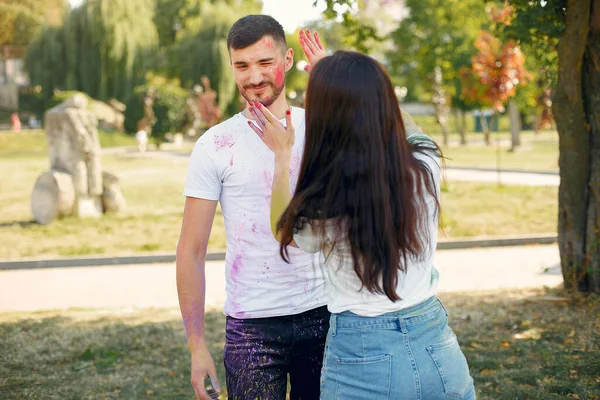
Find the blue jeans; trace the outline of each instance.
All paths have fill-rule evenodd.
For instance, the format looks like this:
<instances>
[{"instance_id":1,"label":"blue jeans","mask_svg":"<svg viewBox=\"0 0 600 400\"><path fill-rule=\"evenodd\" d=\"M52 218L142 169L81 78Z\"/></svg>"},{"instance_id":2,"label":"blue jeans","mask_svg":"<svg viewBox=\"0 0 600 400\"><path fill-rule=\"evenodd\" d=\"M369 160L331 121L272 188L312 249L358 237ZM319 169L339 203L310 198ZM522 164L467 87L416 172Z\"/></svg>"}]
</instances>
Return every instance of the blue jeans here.
<instances>
[{"instance_id":1,"label":"blue jeans","mask_svg":"<svg viewBox=\"0 0 600 400\"><path fill-rule=\"evenodd\" d=\"M433 297L411 308L374 317L362 317L350 312L332 314L326 343L321 380L321 399L358 400L370 399L377 400L389 399L400 400L475 399L475 390L466 359L459 346L456 336L448 325L448 314L439 299Z\"/></svg>"}]
</instances>

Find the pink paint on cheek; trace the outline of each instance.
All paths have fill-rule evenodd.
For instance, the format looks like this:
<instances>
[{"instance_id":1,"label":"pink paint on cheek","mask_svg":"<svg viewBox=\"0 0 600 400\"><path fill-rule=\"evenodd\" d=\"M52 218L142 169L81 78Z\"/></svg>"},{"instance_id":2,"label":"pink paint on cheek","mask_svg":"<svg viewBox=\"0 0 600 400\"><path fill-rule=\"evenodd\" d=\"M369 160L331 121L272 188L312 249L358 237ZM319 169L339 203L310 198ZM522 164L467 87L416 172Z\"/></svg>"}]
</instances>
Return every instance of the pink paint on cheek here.
<instances>
[{"instance_id":1,"label":"pink paint on cheek","mask_svg":"<svg viewBox=\"0 0 600 400\"><path fill-rule=\"evenodd\" d=\"M275 82L278 87L282 86L284 82L285 78L285 74L284 67L283 63L281 63L277 65L274 75L275 75Z\"/></svg>"}]
</instances>

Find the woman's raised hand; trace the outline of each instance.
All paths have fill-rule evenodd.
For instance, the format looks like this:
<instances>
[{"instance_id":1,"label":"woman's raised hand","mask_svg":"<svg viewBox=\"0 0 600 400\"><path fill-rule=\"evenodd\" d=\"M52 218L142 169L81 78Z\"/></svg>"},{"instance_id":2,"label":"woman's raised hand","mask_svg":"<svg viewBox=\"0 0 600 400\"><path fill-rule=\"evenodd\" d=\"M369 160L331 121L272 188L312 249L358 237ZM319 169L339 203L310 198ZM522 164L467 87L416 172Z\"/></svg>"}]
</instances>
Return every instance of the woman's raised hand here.
<instances>
[{"instance_id":1,"label":"woman's raised hand","mask_svg":"<svg viewBox=\"0 0 600 400\"><path fill-rule=\"evenodd\" d=\"M267 146L276 154L284 153L285 152L290 153L295 141L295 132L291 117L291 111L286 109L286 127L281 123L265 106L258 102L249 102L249 111L255 117L256 124L248 120L248 124Z\"/></svg>"}]
</instances>

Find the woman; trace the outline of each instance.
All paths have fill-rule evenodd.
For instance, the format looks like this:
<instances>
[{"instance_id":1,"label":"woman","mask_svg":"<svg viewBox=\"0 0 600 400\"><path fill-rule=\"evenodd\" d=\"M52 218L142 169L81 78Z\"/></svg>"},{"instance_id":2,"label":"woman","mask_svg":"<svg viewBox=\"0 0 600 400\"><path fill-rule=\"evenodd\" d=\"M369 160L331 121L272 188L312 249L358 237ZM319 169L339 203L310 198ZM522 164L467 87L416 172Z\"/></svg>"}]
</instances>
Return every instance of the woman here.
<instances>
[{"instance_id":1,"label":"woman","mask_svg":"<svg viewBox=\"0 0 600 400\"><path fill-rule=\"evenodd\" d=\"M322 251L325 256L329 282L328 308L332 314L325 353L321 385L321 399L475 399L475 392L466 360L448 323L447 312L435 295L439 277L433 263L436 246L439 208L440 152L434 142L422 133L406 137L404 124L391 82L383 67L370 57L352 52L338 52L314 64L308 83L306 102L306 140L297 187L291 199L289 186L290 150L294 142L294 127L288 113L285 126L274 118L262 105L254 102L252 110L259 124L250 126L274 153L274 177L271 207L271 219L274 235L281 243L281 256L286 258L287 246L297 246L308 252Z\"/></svg>"}]
</instances>

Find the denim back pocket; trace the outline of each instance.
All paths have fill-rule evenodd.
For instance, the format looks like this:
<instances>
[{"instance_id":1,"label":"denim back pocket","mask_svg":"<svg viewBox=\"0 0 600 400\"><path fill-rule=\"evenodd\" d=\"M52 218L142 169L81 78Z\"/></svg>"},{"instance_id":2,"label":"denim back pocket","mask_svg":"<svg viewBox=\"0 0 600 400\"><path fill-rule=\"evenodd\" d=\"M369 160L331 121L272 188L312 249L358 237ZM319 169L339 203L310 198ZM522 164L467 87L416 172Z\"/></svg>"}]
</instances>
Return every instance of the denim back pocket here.
<instances>
[{"instance_id":1,"label":"denim back pocket","mask_svg":"<svg viewBox=\"0 0 600 400\"><path fill-rule=\"evenodd\" d=\"M337 358L335 363L336 373L336 385L334 398L337 400L355 400L370 399L385 400L389 399L391 379L391 363L392 359L391 355L382 355L378 356L359 358ZM322 398L331 398L326 396Z\"/></svg>"},{"instance_id":2,"label":"denim back pocket","mask_svg":"<svg viewBox=\"0 0 600 400\"><path fill-rule=\"evenodd\" d=\"M434 362L437 368L443 383L445 394L451 397L460 399L464 398L472 388L473 384L466 359L459 345L456 335L453 332L448 339L441 343L427 347L427 350Z\"/></svg>"}]
</instances>

